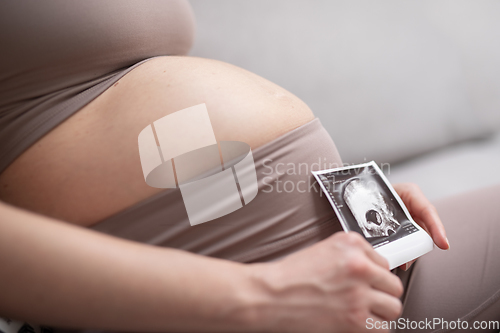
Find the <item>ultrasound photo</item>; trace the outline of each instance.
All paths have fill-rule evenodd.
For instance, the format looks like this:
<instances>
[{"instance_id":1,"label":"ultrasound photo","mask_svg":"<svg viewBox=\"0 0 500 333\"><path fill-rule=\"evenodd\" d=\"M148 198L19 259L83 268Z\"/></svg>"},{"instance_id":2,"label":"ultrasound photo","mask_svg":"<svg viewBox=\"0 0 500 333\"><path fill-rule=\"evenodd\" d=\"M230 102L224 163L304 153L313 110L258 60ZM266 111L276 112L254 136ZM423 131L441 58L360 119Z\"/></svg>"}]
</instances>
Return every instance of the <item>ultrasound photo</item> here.
<instances>
[{"instance_id":1,"label":"ultrasound photo","mask_svg":"<svg viewBox=\"0 0 500 333\"><path fill-rule=\"evenodd\" d=\"M313 172L323 191L327 196L343 227L347 231L355 231L361 234L375 247L382 245L418 231L413 220L393 193L392 187L386 180L378 166L373 161L365 164L348 167Z\"/></svg>"}]
</instances>

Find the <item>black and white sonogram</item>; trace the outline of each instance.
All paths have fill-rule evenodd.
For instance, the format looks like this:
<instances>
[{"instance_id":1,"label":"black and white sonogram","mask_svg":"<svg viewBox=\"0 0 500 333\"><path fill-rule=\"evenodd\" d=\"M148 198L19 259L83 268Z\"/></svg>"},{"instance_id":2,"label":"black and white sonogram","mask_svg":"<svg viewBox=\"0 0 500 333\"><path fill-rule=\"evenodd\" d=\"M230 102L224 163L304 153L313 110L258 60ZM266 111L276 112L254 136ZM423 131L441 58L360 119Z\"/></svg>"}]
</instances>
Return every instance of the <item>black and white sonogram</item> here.
<instances>
[{"instance_id":1,"label":"black and white sonogram","mask_svg":"<svg viewBox=\"0 0 500 333\"><path fill-rule=\"evenodd\" d=\"M315 177L322 183L324 192L328 195L343 226L346 231L356 231L360 233L374 246L379 246L417 231L419 231L393 194L388 184L379 173L379 170L373 162L352 167L320 171L315 173Z\"/></svg>"},{"instance_id":2,"label":"black and white sonogram","mask_svg":"<svg viewBox=\"0 0 500 333\"><path fill-rule=\"evenodd\" d=\"M374 181L363 178L352 178L343 189L342 197L361 228L365 237L367 238L384 236L388 236L396 232L400 225L398 221L394 218L394 208L390 202L383 196L379 187Z\"/></svg>"}]
</instances>

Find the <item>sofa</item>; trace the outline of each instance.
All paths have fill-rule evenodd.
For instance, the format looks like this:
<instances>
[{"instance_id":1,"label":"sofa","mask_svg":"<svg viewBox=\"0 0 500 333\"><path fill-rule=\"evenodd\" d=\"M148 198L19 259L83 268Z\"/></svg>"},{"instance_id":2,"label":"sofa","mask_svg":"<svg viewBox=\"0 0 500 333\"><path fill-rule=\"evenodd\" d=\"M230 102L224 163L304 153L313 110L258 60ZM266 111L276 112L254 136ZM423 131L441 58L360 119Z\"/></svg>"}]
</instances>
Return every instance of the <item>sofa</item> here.
<instances>
[{"instance_id":1,"label":"sofa","mask_svg":"<svg viewBox=\"0 0 500 333\"><path fill-rule=\"evenodd\" d=\"M285 88L307 103L333 138L344 162L350 164L373 160L386 166L384 170L391 182L416 182L431 200L482 187L500 184L500 19L500 2L493 0L427 0L423 1L371 0L317 1L275 0L271 1L191 0L197 23L196 41L190 55L221 60L251 71Z\"/></svg>"},{"instance_id":2,"label":"sofa","mask_svg":"<svg viewBox=\"0 0 500 333\"><path fill-rule=\"evenodd\" d=\"M500 0L421 0L417 1L385 0L251 0L190 0L197 22L197 36L190 55L224 61L251 71L287 89L308 104L334 140L345 164L354 164L375 160L383 169L391 182L416 182L427 196L433 200L488 186L500 185ZM35 332L28 323L0 319L0 332ZM209 220L198 215L198 221L189 220L192 226ZM50 328L36 327L37 332L53 332ZM153 151L161 148L156 145L150 128ZM139 149L149 143L139 137ZM96 330L77 330L88 333L100 333ZM493 297L476 309L483 309ZM478 260L478 268L487 261ZM156 217L150 220L160 226ZM72 284L65 282L63 288Z\"/></svg>"}]
</instances>

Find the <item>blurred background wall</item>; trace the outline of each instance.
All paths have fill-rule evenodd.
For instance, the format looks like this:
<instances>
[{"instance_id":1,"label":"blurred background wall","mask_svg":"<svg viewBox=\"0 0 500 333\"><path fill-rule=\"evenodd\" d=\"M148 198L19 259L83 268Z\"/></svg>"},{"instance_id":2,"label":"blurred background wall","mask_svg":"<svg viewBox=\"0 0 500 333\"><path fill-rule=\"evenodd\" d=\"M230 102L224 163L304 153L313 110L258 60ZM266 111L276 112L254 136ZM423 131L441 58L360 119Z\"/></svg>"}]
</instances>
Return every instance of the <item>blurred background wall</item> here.
<instances>
[{"instance_id":1,"label":"blurred background wall","mask_svg":"<svg viewBox=\"0 0 500 333\"><path fill-rule=\"evenodd\" d=\"M392 182L409 181L417 182L428 196L433 199L500 182L500 1L486 0L437 0L415 1L387 0L346 0L342 1L268 0L247 1L239 0L191 0L197 23L197 37L191 55L221 60L249 70L285 88L307 103L334 139L344 162L353 163L374 160L378 163L390 163L390 169L384 168Z\"/></svg>"}]
</instances>

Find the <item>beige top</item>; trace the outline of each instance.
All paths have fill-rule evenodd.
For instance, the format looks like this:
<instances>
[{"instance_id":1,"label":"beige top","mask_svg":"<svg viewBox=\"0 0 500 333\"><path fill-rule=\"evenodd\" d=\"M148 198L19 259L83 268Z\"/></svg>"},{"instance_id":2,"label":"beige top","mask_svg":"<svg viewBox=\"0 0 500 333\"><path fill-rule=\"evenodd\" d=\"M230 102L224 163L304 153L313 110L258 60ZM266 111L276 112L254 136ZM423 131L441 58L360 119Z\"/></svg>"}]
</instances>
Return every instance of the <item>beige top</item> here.
<instances>
[{"instance_id":1,"label":"beige top","mask_svg":"<svg viewBox=\"0 0 500 333\"><path fill-rule=\"evenodd\" d=\"M37 140L95 98L142 61L159 55L186 55L191 46L194 36L194 17L188 1L179 0L89 0L81 1L49 0L44 1L30 0L0 1L0 172Z\"/></svg>"}]
</instances>

